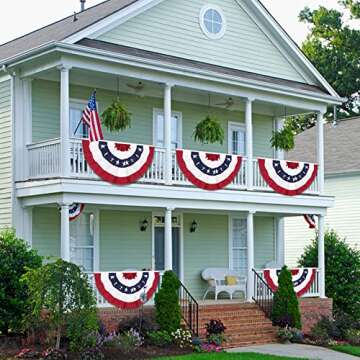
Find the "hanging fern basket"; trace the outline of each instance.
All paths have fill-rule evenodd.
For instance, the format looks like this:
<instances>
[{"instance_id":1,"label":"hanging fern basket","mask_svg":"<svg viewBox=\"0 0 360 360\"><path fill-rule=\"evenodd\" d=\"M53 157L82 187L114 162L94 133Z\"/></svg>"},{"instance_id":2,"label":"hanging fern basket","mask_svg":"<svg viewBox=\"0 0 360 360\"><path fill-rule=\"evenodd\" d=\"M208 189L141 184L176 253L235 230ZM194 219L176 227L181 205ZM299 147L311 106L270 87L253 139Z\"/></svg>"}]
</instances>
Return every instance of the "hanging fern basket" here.
<instances>
[{"instance_id":1,"label":"hanging fern basket","mask_svg":"<svg viewBox=\"0 0 360 360\"><path fill-rule=\"evenodd\" d=\"M197 124L193 134L194 140L199 142L203 144L209 144L218 143L223 144L224 138L224 131L219 121L216 117L208 115L207 117Z\"/></svg>"},{"instance_id":2,"label":"hanging fern basket","mask_svg":"<svg viewBox=\"0 0 360 360\"><path fill-rule=\"evenodd\" d=\"M130 127L131 127L131 117L132 115L126 108L122 103L118 97L117 99L113 101L111 105L102 113L102 122L107 129L112 132L118 132L123 131Z\"/></svg>"}]
</instances>

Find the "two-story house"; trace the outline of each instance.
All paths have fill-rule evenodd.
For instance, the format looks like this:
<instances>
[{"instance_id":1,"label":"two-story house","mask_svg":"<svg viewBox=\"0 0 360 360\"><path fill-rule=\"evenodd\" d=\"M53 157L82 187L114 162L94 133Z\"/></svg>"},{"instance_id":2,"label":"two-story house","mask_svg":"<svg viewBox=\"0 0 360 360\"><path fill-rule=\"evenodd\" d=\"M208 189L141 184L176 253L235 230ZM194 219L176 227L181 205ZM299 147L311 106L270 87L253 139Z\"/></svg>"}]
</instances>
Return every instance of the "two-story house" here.
<instances>
[{"instance_id":1,"label":"two-story house","mask_svg":"<svg viewBox=\"0 0 360 360\"><path fill-rule=\"evenodd\" d=\"M253 268L260 272L269 262L284 263L284 218L306 214L317 214L319 218L319 269L310 296L325 297L324 274L324 216L334 199L324 192L323 115L327 107L340 104L342 100L258 0L109 0L0 46L0 225L14 227L16 232L43 255L61 257L83 266L87 272L132 269L174 270L195 298L202 298L207 285L200 275L205 268L232 268L247 278L246 300L251 301L255 297ZM132 113L132 127L118 135L104 130L104 139L130 143L155 145L154 161L144 176L131 185L114 185L99 178L85 161L81 140L87 134L82 126L76 127L93 89L97 89L97 101L100 115L117 95ZM285 115L317 113L316 146L317 177L306 191L296 196L287 196L274 191L265 180L260 171L258 158L281 159L283 155L273 150L269 141L274 129L280 129ZM176 148L242 155L241 169L230 185L217 191L207 191L192 185L180 169L175 157ZM193 138L194 127L209 113L216 115L226 133L223 145L199 144ZM69 221L69 207L74 203L85 204L84 211L76 221Z\"/></svg>"}]
</instances>

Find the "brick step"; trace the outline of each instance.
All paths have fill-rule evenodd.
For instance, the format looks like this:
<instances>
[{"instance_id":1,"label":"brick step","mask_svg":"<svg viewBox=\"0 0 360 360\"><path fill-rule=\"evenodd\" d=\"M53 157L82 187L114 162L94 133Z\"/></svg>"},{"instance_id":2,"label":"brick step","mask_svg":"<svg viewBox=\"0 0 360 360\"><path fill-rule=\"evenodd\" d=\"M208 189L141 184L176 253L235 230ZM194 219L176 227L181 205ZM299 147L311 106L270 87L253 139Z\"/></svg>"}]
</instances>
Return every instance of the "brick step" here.
<instances>
[{"instance_id":1,"label":"brick step","mask_svg":"<svg viewBox=\"0 0 360 360\"><path fill-rule=\"evenodd\" d=\"M255 307L249 307L235 306L231 307L227 306L223 307L219 306L213 306L211 307L199 307L199 312L210 312L208 313L215 312L240 312L238 311L245 312L261 312L261 311L257 306Z\"/></svg>"},{"instance_id":2,"label":"brick step","mask_svg":"<svg viewBox=\"0 0 360 360\"><path fill-rule=\"evenodd\" d=\"M223 323L228 322L246 323L252 323L262 321L270 321L263 315L231 315L229 316L225 314L224 315L216 317L212 317L212 316L207 317L199 316L199 323L208 323L210 320L215 319L220 319Z\"/></svg>"},{"instance_id":3,"label":"brick step","mask_svg":"<svg viewBox=\"0 0 360 360\"><path fill-rule=\"evenodd\" d=\"M274 332L274 328L271 324L263 325L255 326L257 327L251 326L239 326L235 324L234 325L226 327L226 334L239 334L246 333L250 334L253 333L266 332L266 331L270 332ZM200 329L200 334L206 334L206 329Z\"/></svg>"},{"instance_id":4,"label":"brick step","mask_svg":"<svg viewBox=\"0 0 360 360\"><path fill-rule=\"evenodd\" d=\"M272 334L268 333L270 334L262 334L248 335L244 335L234 336L230 338L229 339L226 345L228 346L232 346L232 344L248 343L261 342L265 343L268 342L277 342L277 338L276 334Z\"/></svg>"}]
</instances>

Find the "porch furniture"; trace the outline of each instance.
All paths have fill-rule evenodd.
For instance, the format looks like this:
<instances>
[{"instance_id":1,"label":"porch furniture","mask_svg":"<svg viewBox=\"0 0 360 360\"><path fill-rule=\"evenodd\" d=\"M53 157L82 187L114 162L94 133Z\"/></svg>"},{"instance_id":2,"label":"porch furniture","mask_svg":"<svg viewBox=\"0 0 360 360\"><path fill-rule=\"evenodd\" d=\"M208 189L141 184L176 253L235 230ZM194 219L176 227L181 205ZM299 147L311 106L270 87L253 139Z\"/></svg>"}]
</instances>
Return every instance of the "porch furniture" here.
<instances>
[{"instance_id":1,"label":"porch furniture","mask_svg":"<svg viewBox=\"0 0 360 360\"><path fill-rule=\"evenodd\" d=\"M218 296L221 292L225 292L229 294L231 300L235 292L242 291L246 296L246 277L242 276L236 271L225 268L208 268L203 271L201 275L203 280L208 281L208 287L204 294L203 299L205 299L209 292L214 292L215 296L215 300L217 300ZM227 278L232 280L232 278L236 279L235 284L230 285L227 283L231 283L234 281L227 281Z\"/></svg>"}]
</instances>

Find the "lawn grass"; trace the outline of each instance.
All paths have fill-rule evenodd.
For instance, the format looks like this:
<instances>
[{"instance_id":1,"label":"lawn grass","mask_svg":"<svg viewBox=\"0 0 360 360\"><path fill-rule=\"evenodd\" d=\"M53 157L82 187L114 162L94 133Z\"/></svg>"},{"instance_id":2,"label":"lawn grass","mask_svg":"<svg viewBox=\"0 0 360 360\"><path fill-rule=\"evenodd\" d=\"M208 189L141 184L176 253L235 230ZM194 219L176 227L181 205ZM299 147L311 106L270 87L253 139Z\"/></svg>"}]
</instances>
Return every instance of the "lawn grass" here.
<instances>
[{"instance_id":1,"label":"lawn grass","mask_svg":"<svg viewBox=\"0 0 360 360\"><path fill-rule=\"evenodd\" d=\"M330 348L334 350L356 356L360 357L360 346L346 345L335 345Z\"/></svg>"},{"instance_id":2,"label":"lawn grass","mask_svg":"<svg viewBox=\"0 0 360 360\"><path fill-rule=\"evenodd\" d=\"M183 356L175 357L170 357L160 358L156 360L308 360L303 358L283 357L253 353L210 353L208 354L192 354Z\"/></svg>"}]
</instances>

